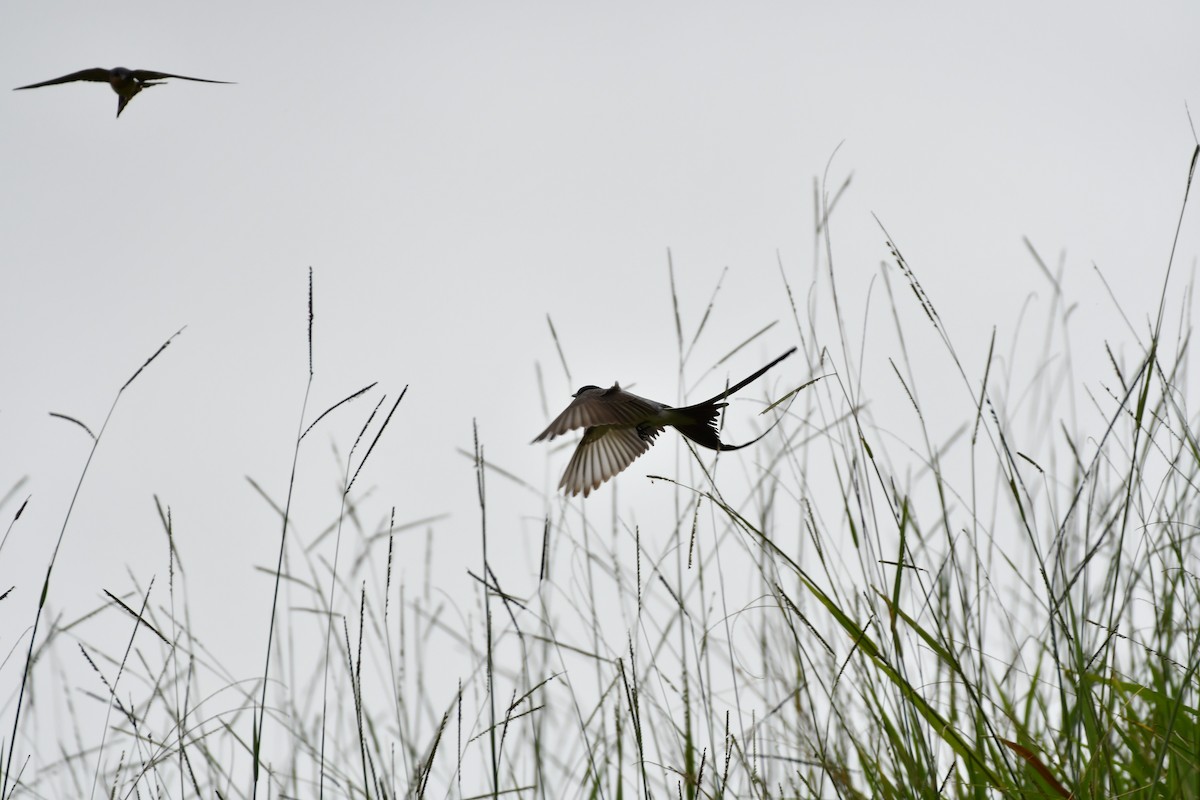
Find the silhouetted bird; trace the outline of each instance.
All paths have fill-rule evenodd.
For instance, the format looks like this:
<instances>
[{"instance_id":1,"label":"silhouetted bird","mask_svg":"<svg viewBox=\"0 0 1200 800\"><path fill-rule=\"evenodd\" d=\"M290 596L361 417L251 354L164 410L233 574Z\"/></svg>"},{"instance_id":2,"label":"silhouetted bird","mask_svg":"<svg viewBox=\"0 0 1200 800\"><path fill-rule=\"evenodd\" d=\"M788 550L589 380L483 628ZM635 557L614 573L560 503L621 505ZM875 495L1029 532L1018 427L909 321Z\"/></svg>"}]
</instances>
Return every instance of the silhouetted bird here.
<instances>
[{"instance_id":1,"label":"silhouetted bird","mask_svg":"<svg viewBox=\"0 0 1200 800\"><path fill-rule=\"evenodd\" d=\"M107 82L118 96L117 118L132 98L145 88L158 85L169 78L220 84L231 84L231 82L197 78L148 70L132 70L122 67L107 69L97 67L83 70L53 79L17 88L13 90L23 90L78 81Z\"/></svg>"},{"instance_id":2,"label":"silhouetted bird","mask_svg":"<svg viewBox=\"0 0 1200 800\"><path fill-rule=\"evenodd\" d=\"M651 447L656 436L668 425L695 443L712 450L733 451L748 446L762 437L740 445L721 443L716 423L720 409L728 405L723 400L760 377L771 368L796 351L794 347L753 374L710 399L694 405L677 408L635 395L620 388L616 382L608 390L592 385L584 386L575 393L573 402L533 441L551 440L574 429L585 428L585 432L562 477L559 487L573 496L582 492L584 496L623 470Z\"/></svg>"}]
</instances>

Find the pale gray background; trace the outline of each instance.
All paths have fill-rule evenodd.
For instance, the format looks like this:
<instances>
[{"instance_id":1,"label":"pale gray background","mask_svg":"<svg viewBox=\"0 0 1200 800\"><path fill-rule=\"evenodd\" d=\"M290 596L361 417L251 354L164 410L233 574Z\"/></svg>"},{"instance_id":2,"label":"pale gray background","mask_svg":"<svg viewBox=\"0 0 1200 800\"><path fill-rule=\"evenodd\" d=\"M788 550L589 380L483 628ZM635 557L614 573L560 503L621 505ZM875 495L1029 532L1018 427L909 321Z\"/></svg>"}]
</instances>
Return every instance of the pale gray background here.
<instances>
[{"instance_id":1,"label":"pale gray background","mask_svg":"<svg viewBox=\"0 0 1200 800\"><path fill-rule=\"evenodd\" d=\"M475 418L489 458L536 486L552 488L568 454L528 445L545 424L534 364L541 363L552 414L583 383L633 382L641 394L672 402L679 388L665 253L672 248L686 322L694 326L725 266L724 287L689 374L689 386L734 345L770 321L788 319L777 257L801 294L814 274L813 177L853 181L833 220L834 259L848 316L864 319L868 287L888 255L876 213L923 280L963 353L981 367L993 324L1007 347L1027 298L1046 304L1051 290L1022 243L1026 235L1052 264L1064 260L1080 380L1110 380L1103 341L1128 354L1133 340L1092 268L1098 265L1140 332L1156 309L1193 140L1184 104L1198 108L1200 6L1189 0L1151 5L1010 3L1000 5L755 3L204 3L190 8L148 3L23 4L0 13L0 76L13 87L93 66L144 68L237 82L235 87L177 82L145 91L114 121L116 97L104 84L75 84L0 95L0 492L27 475L30 482L0 511L5 526L26 493L34 497L0 555L0 588L17 587L0 608L2 649L23 645L45 565L89 445L84 433L46 412L70 413L97 429L116 389L172 331L189 328L122 400L78 503L51 592L51 607L72 619L152 574L165 581L165 549L151 495L171 505L192 588L194 625L239 678L259 670L271 582L252 567L274 563L276 520L243 479L249 474L282 500L306 375L306 269L316 269L316 382L308 417L374 379L390 394L412 387L364 478L405 521L441 513L437 582L455 594L479 559L474 477L467 458ZM359 402L316 433L304 453L298 513L309 536L337 513L335 443L344 453L370 404ZM544 501L535 494L492 478L492 537L509 550L504 574L518 592L534 583ZM702 381L693 398L707 396L795 343L794 327L784 323ZM673 450L659 446L620 478L622 511L635 519L658 501L643 476L674 469ZM890 340L867 337L864 371L893 388ZM1191 274L1198 234L1191 214L1174 280L1177 293ZM794 358L771 374L771 387L790 388L809 376L808 365ZM545 322L553 316L573 374L564 377ZM21 659L5 661L0 686L14 687ZM871 314L889 314L877 284ZM608 514L607 486L589 513ZM730 419L737 440L752 427Z\"/></svg>"}]
</instances>

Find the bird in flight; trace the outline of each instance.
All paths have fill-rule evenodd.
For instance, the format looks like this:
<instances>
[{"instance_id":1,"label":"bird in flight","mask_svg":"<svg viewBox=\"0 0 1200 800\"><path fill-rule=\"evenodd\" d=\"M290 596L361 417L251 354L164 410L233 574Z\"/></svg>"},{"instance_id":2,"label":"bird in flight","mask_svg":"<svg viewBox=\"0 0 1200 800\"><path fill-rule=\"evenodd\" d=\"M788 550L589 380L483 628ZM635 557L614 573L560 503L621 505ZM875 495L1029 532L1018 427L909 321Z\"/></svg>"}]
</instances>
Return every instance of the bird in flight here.
<instances>
[{"instance_id":1,"label":"bird in flight","mask_svg":"<svg viewBox=\"0 0 1200 800\"><path fill-rule=\"evenodd\" d=\"M706 401L690 406L677 408L638 396L622 389L617 383L606 389L591 385L580 388L569 405L533 442L551 440L572 430L584 428L584 433L560 481L559 487L572 496L582 492L584 497L627 467L650 447L667 425L697 444L718 451L738 450L758 441L762 436L740 445L731 445L721 442L716 424L720 409L728 405L724 400L760 377L795 351L794 347L746 378Z\"/></svg>"},{"instance_id":2,"label":"bird in flight","mask_svg":"<svg viewBox=\"0 0 1200 800\"><path fill-rule=\"evenodd\" d=\"M16 88L13 90L23 90L78 81L106 82L118 96L117 118L132 98L145 88L160 85L166 79L170 78L220 84L229 84L233 82L204 79L148 70L132 70L122 67L110 69L98 67L79 71L53 79Z\"/></svg>"}]
</instances>

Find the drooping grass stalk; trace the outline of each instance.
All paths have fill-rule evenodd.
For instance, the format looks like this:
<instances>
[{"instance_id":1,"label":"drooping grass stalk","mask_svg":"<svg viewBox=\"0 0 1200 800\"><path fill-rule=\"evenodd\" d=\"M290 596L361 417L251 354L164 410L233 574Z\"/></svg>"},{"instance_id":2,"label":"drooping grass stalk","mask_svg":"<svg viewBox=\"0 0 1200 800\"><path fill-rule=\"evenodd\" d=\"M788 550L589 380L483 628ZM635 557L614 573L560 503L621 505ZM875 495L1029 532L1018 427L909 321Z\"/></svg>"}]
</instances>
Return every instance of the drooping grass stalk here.
<instances>
[{"instance_id":1,"label":"drooping grass stalk","mask_svg":"<svg viewBox=\"0 0 1200 800\"><path fill-rule=\"evenodd\" d=\"M47 567L30 636L14 717L11 737L0 784L0 800L10 797L8 789L12 771L13 756L16 748L21 711L34 659L34 651L38 630L49 593L50 581L76 501L104 433L124 392L159 355L183 332L182 328L169 337L133 374L118 390L98 433L93 435L86 425L76 419L60 414L51 414L78 424L92 439L92 446L79 476ZM17 784L13 780L13 791Z\"/></svg>"}]
</instances>

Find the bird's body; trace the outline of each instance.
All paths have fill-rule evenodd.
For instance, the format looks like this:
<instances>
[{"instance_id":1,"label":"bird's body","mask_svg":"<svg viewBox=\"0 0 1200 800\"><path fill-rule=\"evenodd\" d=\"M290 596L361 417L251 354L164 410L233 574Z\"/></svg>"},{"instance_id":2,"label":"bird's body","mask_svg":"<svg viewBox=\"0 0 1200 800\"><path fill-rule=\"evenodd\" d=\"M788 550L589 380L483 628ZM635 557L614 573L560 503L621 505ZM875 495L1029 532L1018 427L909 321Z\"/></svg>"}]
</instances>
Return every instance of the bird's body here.
<instances>
[{"instance_id":1,"label":"bird's body","mask_svg":"<svg viewBox=\"0 0 1200 800\"><path fill-rule=\"evenodd\" d=\"M106 82L118 96L117 118L132 98L145 88L162 84L164 80L173 78L197 82L228 84L232 82L197 78L148 70L132 70L122 67L108 69L98 67L79 71L53 79L16 88L15 90L23 90L78 81Z\"/></svg>"},{"instance_id":2,"label":"bird's body","mask_svg":"<svg viewBox=\"0 0 1200 800\"><path fill-rule=\"evenodd\" d=\"M686 407L674 407L630 393L616 383L606 389L591 385L585 386L575 393L573 402L533 441L551 440L572 430L584 428L584 434L565 471L558 487L573 495L581 493L585 496L625 468L649 449L658 435L667 427L672 427L692 441L706 448L723 451L737 450L754 443L757 439L741 445L729 445L720 441L716 420L727 397L760 377L769 369L794 352L794 347L747 378L707 401Z\"/></svg>"}]
</instances>

